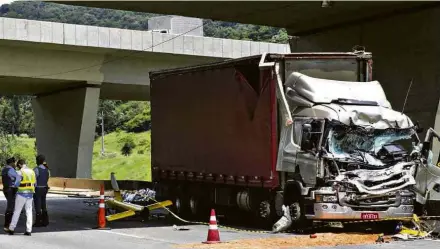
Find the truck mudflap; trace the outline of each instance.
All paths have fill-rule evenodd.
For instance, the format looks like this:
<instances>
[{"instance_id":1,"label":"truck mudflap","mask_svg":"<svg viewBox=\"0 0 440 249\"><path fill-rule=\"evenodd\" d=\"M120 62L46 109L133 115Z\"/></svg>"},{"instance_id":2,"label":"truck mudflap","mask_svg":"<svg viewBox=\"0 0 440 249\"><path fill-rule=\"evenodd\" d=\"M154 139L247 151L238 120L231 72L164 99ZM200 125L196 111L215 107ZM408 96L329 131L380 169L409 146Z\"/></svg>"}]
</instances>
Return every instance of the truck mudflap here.
<instances>
[{"instance_id":1,"label":"truck mudflap","mask_svg":"<svg viewBox=\"0 0 440 249\"><path fill-rule=\"evenodd\" d=\"M405 219L412 217L414 209L413 205L403 205L396 207L390 207L385 210L377 211L373 211L363 210L359 211L347 206L342 206L338 204L326 203L313 203L314 210L314 214L306 214L306 219L321 220L373 220L396 219L400 218Z\"/></svg>"}]
</instances>

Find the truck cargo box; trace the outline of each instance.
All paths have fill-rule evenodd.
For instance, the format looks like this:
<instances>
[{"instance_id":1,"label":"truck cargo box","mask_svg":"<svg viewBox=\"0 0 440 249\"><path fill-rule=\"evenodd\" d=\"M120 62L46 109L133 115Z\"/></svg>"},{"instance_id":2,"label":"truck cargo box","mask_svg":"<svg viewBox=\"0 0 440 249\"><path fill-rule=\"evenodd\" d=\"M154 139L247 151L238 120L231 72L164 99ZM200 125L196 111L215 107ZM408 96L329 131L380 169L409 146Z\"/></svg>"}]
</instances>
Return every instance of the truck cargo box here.
<instances>
[{"instance_id":1,"label":"truck cargo box","mask_svg":"<svg viewBox=\"0 0 440 249\"><path fill-rule=\"evenodd\" d=\"M154 169L166 174L161 177L184 177L188 179L203 179L211 177L216 178L210 180L225 181L230 175L233 182L237 176L237 181L255 180L258 184L262 180L271 181L276 175L274 171L276 147L275 96L274 82L269 71L260 72L258 65L259 57L254 57L228 64L177 71L173 73L152 75L151 80L152 129L152 165Z\"/></svg>"},{"instance_id":2,"label":"truck cargo box","mask_svg":"<svg viewBox=\"0 0 440 249\"><path fill-rule=\"evenodd\" d=\"M276 89L276 76L271 68L264 69L259 66L261 55L198 66L154 72L150 73L151 91L152 135L152 168L154 180L169 179L210 182L254 186L274 187L278 185L278 175L275 169L276 165L278 141L278 133ZM356 81L372 76L360 73L367 64L358 63L358 57L351 53L324 53L319 55L313 54L298 54L282 55L272 54L265 56L265 61L285 60L283 71L283 76L294 71L303 72L311 76L331 79L335 78Z\"/></svg>"}]
</instances>

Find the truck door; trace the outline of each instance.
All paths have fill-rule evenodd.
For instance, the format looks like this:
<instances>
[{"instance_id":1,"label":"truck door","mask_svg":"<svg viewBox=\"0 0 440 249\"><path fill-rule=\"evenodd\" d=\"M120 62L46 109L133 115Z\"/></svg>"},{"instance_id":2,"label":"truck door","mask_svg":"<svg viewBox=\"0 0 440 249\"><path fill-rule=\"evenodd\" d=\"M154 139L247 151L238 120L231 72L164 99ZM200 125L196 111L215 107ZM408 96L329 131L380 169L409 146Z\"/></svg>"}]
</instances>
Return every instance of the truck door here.
<instances>
[{"instance_id":1,"label":"truck door","mask_svg":"<svg viewBox=\"0 0 440 249\"><path fill-rule=\"evenodd\" d=\"M292 125L285 128L285 130L281 135L281 140L277 170L281 172L285 172L289 174L299 174L306 186L312 186L316 184L316 179L319 160L318 153L321 146L323 137L324 121L323 119L308 118L295 118Z\"/></svg>"}]
</instances>

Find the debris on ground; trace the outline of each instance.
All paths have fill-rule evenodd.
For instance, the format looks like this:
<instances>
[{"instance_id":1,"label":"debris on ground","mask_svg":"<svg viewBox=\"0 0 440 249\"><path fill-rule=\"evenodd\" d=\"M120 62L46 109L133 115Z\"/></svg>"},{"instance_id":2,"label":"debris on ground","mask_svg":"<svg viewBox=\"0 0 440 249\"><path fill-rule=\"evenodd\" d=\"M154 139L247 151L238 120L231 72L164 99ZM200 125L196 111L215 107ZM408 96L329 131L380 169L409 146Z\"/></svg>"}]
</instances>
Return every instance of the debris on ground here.
<instances>
[{"instance_id":1,"label":"debris on ground","mask_svg":"<svg viewBox=\"0 0 440 249\"><path fill-rule=\"evenodd\" d=\"M375 244L378 237L378 234L358 234L346 233L342 234L326 233L316 234L316 238L311 238L305 235L297 235L286 237L278 237L255 239L250 239L236 240L213 245L195 244L179 245L178 248L199 248L203 249L207 248L230 249L236 248L245 249L255 249L278 248L284 248L293 247L298 248L302 247L325 246L355 245Z\"/></svg>"},{"instance_id":2,"label":"debris on ground","mask_svg":"<svg viewBox=\"0 0 440 249\"><path fill-rule=\"evenodd\" d=\"M138 202L145 202L151 199L154 199L156 195L156 192L152 190L147 188L148 189L141 189L134 191L124 191L122 194L123 202L135 203Z\"/></svg>"},{"instance_id":3,"label":"debris on ground","mask_svg":"<svg viewBox=\"0 0 440 249\"><path fill-rule=\"evenodd\" d=\"M186 231L191 230L189 228L175 225L173 225L173 230L178 231Z\"/></svg>"},{"instance_id":4,"label":"debris on ground","mask_svg":"<svg viewBox=\"0 0 440 249\"><path fill-rule=\"evenodd\" d=\"M378 235L378 238L376 239L376 243L384 243L385 242L384 238L384 234L382 234Z\"/></svg>"},{"instance_id":5,"label":"debris on ground","mask_svg":"<svg viewBox=\"0 0 440 249\"><path fill-rule=\"evenodd\" d=\"M276 233L281 232L286 230L290 227L292 223L292 219L290 213L290 208L285 205L283 205L282 208L283 212L283 216L274 224L272 228L272 232Z\"/></svg>"}]
</instances>

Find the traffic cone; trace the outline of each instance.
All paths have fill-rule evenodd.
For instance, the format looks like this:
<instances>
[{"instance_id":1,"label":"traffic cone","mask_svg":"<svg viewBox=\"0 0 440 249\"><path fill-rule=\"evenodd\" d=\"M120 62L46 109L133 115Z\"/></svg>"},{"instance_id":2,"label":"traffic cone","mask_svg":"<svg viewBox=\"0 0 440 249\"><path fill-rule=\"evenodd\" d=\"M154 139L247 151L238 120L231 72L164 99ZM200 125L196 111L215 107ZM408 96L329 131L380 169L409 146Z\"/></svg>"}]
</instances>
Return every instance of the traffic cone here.
<instances>
[{"instance_id":1,"label":"traffic cone","mask_svg":"<svg viewBox=\"0 0 440 249\"><path fill-rule=\"evenodd\" d=\"M215 212L214 208L213 210L212 208L211 212L208 232L207 241L206 241L202 243L209 244L220 243L220 238L218 229L217 224Z\"/></svg>"},{"instance_id":2,"label":"traffic cone","mask_svg":"<svg viewBox=\"0 0 440 249\"><path fill-rule=\"evenodd\" d=\"M97 220L98 225L95 229L105 230L109 230L111 228L106 227L105 209L104 190L104 186L105 185L101 184L100 191L99 207L98 211Z\"/></svg>"}]
</instances>

